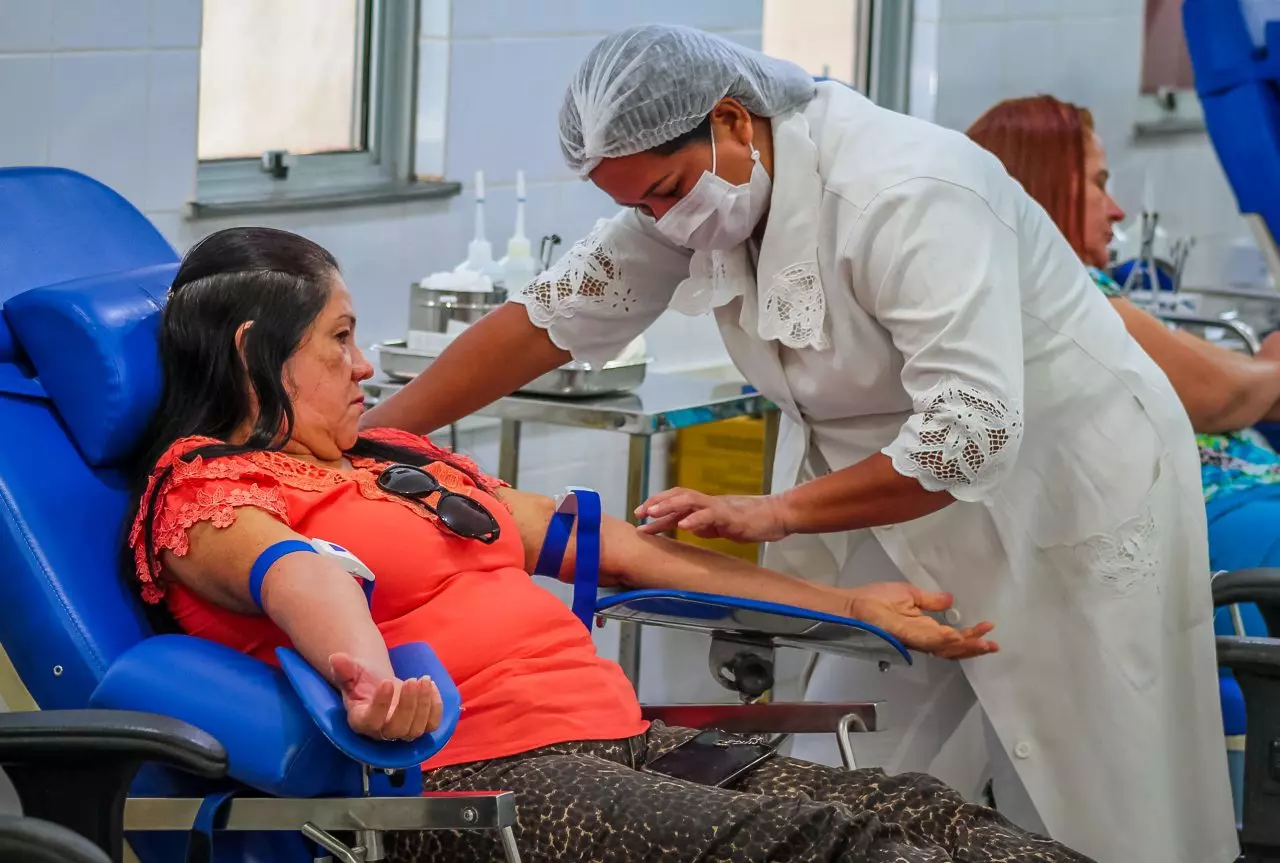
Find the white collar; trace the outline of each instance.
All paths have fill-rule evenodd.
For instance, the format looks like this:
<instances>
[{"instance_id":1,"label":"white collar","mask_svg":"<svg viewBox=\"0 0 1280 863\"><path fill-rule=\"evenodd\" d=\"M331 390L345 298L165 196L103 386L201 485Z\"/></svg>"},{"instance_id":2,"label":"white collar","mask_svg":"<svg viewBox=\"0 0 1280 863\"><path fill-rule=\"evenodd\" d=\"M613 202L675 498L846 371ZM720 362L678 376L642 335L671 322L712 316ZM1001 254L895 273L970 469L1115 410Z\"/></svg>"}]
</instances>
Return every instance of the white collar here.
<instances>
[{"instance_id":1,"label":"white collar","mask_svg":"<svg viewBox=\"0 0 1280 863\"><path fill-rule=\"evenodd\" d=\"M726 252L695 252L690 263L690 275L677 289L683 300L678 305L710 310L727 304L738 297L743 297L739 326L766 341L775 340L790 348L825 349L830 346L824 331L826 305L817 265L818 223L823 185L818 169L818 154L806 117L799 112L773 120L773 184L767 225L753 275L747 243ZM759 290L760 280L767 286Z\"/></svg>"}]
</instances>

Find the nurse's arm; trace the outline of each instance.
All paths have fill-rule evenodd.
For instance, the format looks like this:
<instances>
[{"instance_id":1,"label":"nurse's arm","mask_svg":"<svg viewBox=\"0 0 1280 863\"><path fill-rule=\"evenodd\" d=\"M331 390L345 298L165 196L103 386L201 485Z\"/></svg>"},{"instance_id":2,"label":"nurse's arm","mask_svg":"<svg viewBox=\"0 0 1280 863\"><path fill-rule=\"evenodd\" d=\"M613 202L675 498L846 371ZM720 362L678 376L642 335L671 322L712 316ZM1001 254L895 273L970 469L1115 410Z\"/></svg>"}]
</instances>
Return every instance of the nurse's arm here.
<instances>
[{"instance_id":1,"label":"nurse's arm","mask_svg":"<svg viewBox=\"0 0 1280 863\"><path fill-rule=\"evenodd\" d=\"M878 453L849 467L799 485L777 496L779 518L785 533L824 533L902 523L931 514L954 502L956 498L946 491L929 491L916 479L899 473L888 456Z\"/></svg>"},{"instance_id":2,"label":"nurse's arm","mask_svg":"<svg viewBox=\"0 0 1280 863\"><path fill-rule=\"evenodd\" d=\"M994 628L987 622L958 631L927 616L925 612L944 611L952 605L950 594L924 591L905 583L865 586L849 589L832 588L770 570L737 558L663 537L639 533L627 522L605 516L601 529L601 583L606 586L623 586L640 589L674 589L725 595L789 605L862 620L877 625L903 640L908 647L949 658L967 658L997 651L997 645L983 637ZM526 549L526 569L533 571L556 504L550 498L503 487L497 494L513 513ZM559 578L572 583L576 550L576 530L569 541Z\"/></svg>"},{"instance_id":3,"label":"nurse's arm","mask_svg":"<svg viewBox=\"0 0 1280 863\"><path fill-rule=\"evenodd\" d=\"M417 378L363 415L361 428L392 427L422 435L461 419L573 359L595 364L610 361L665 311L678 283L689 275L689 252L674 247L633 211L624 210L569 249L561 259L503 305L469 327Z\"/></svg>"},{"instance_id":4,"label":"nurse's arm","mask_svg":"<svg viewBox=\"0 0 1280 863\"><path fill-rule=\"evenodd\" d=\"M782 493L778 498L779 517L789 532L815 533L905 522L933 513L956 500L981 501L993 493L1014 462L1022 435L1023 358L1018 236L984 198L965 187L930 178L916 178L881 192L864 210L842 256L858 301L889 333L903 360L901 382L914 407L893 441L862 461Z\"/></svg>"}]
</instances>

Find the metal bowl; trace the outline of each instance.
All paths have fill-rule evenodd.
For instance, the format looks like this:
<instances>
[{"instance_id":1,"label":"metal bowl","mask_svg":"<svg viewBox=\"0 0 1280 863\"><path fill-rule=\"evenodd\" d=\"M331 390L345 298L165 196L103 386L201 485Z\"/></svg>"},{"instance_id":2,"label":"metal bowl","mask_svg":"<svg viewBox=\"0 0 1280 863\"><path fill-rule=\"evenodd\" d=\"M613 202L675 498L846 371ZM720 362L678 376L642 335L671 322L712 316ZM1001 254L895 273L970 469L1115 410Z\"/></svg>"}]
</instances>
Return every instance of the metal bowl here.
<instances>
[{"instance_id":1,"label":"metal bowl","mask_svg":"<svg viewBox=\"0 0 1280 863\"><path fill-rule=\"evenodd\" d=\"M638 361L606 363L600 366L571 362L539 377L517 391L524 394L574 398L590 397L632 391L643 383L650 360L646 358ZM436 357L425 352L409 349L403 340L383 342L376 347L380 370L390 381L405 382L411 380L431 365Z\"/></svg>"},{"instance_id":2,"label":"metal bowl","mask_svg":"<svg viewBox=\"0 0 1280 863\"><path fill-rule=\"evenodd\" d=\"M446 333L450 322L469 324L479 320L490 311L502 305L508 298L505 289L498 289L488 292L471 292L426 288L414 283L410 289L409 329L414 331Z\"/></svg>"}]
</instances>

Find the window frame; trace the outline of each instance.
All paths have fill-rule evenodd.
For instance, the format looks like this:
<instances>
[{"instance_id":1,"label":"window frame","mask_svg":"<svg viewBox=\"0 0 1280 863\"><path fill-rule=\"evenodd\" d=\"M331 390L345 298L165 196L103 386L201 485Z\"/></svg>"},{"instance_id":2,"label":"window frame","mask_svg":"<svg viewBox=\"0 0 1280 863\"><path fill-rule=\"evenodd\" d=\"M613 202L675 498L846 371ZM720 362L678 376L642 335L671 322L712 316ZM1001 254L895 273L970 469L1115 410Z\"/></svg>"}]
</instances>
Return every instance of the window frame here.
<instances>
[{"instance_id":1,"label":"window frame","mask_svg":"<svg viewBox=\"0 0 1280 863\"><path fill-rule=\"evenodd\" d=\"M288 178L275 179L262 169L261 158L200 160L197 169L196 199L188 205L188 218L243 212L339 205L371 200L456 194L457 183L414 183L413 163L418 50L419 3L400 0L366 0L365 80L366 146L362 151L289 156Z\"/></svg>"},{"instance_id":2,"label":"window frame","mask_svg":"<svg viewBox=\"0 0 1280 863\"><path fill-rule=\"evenodd\" d=\"M858 11L860 25L866 34L865 69L859 71L864 77L867 96L878 105L904 114L909 112L911 37L914 20L914 3L897 0L860 0Z\"/></svg>"}]
</instances>

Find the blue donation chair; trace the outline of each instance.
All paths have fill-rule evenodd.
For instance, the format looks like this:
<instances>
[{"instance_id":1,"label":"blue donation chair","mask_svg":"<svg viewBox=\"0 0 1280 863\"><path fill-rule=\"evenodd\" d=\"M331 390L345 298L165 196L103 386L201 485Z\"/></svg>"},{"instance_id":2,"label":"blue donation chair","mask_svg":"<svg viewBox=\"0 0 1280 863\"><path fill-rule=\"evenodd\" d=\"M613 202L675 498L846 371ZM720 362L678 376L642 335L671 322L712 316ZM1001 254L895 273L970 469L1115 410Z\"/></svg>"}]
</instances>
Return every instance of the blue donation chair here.
<instances>
[{"instance_id":1,"label":"blue donation chair","mask_svg":"<svg viewBox=\"0 0 1280 863\"><path fill-rule=\"evenodd\" d=\"M19 841L65 841L63 827L86 838L112 861L123 860L125 837L143 863L188 859L240 863L382 859L384 830L464 829L500 831L507 861L520 859L513 832L517 803L509 792L421 795L419 765L446 744L458 718L458 693L427 645L410 643L392 651L393 664L402 676L430 674L446 699L445 721L436 732L412 743L374 742L350 731L337 693L293 651L280 650L281 670L197 637L153 634L120 569L129 491L119 465L137 444L160 395L155 333L178 257L150 223L116 193L85 176L57 168L0 168L0 511L0 641L23 686L4 697L22 712L0 714L0 763L16 787L29 823L0 826L0 853L11 827ZM844 652L889 664L911 661L901 644L860 622L790 608L697 594L646 591L596 597L596 557L581 551L574 609L588 627L597 615L705 631L712 636L712 670L745 704L647 708L648 715L694 726L763 732L839 731L849 765L847 733L877 730L877 704L759 704L755 700L772 685L772 652L778 645ZM588 549L599 524L599 499L592 491L574 490L560 503L540 568L556 565L557 543L575 518ZM93 859L79 842L71 859Z\"/></svg>"},{"instance_id":2,"label":"blue donation chair","mask_svg":"<svg viewBox=\"0 0 1280 863\"><path fill-rule=\"evenodd\" d=\"M1275 242L1280 233L1280 19L1280 5L1271 0L1184 0L1183 23L1206 127L1224 172L1274 276L1280 280L1280 259ZM1280 641L1260 636L1280 633L1280 573L1272 570L1250 570L1216 575L1213 584L1215 607L1255 603L1265 624L1265 632L1245 631L1245 637L1219 637L1219 657L1240 687L1235 693L1224 680L1224 718L1229 741L1234 737L1239 787L1237 804L1242 816L1241 839L1247 861L1280 860L1280 692L1274 684L1280 680ZM1243 758L1238 755L1240 735L1244 735Z\"/></svg>"}]
</instances>

